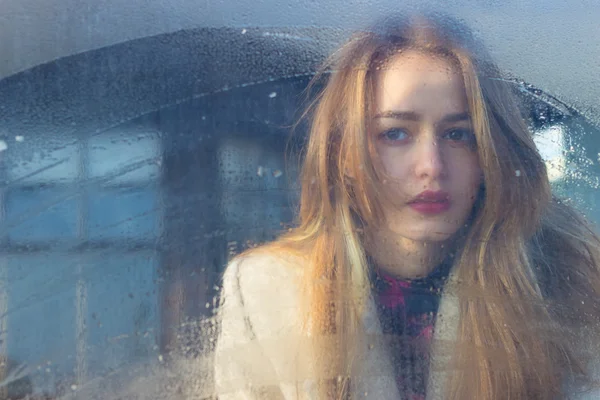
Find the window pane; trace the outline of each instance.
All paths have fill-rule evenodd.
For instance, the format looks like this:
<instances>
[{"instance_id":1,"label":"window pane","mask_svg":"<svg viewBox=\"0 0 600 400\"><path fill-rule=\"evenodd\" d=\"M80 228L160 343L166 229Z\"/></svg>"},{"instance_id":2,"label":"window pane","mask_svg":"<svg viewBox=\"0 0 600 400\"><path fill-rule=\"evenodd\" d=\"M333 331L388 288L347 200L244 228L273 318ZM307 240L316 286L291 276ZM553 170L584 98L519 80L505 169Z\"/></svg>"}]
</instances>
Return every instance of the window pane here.
<instances>
[{"instance_id":1,"label":"window pane","mask_svg":"<svg viewBox=\"0 0 600 400\"><path fill-rule=\"evenodd\" d=\"M157 269L159 259L156 253L150 252L120 253L112 251L86 255L85 261L86 271L87 304L86 317L87 335L86 339L88 374L92 377L104 372L109 368L118 368L128 361L144 359L157 351L156 342L158 323L157 296L158 292Z\"/></svg>"},{"instance_id":2,"label":"window pane","mask_svg":"<svg viewBox=\"0 0 600 400\"><path fill-rule=\"evenodd\" d=\"M89 192L88 200L89 208L89 221L87 235L89 239L148 239L157 237L160 221L160 215L158 193L155 187L142 187L140 188L106 189L97 188Z\"/></svg>"},{"instance_id":3,"label":"window pane","mask_svg":"<svg viewBox=\"0 0 600 400\"><path fill-rule=\"evenodd\" d=\"M63 254L41 254L37 255L19 255L2 257L2 268L7 284L7 307L9 311L6 317L7 332L2 338L6 341L7 355L18 363L25 363L32 369L34 381L40 386L50 389L64 376L73 376L76 366L76 350L74 345L76 338L75 278L74 273L78 263Z\"/></svg>"},{"instance_id":4,"label":"window pane","mask_svg":"<svg viewBox=\"0 0 600 400\"><path fill-rule=\"evenodd\" d=\"M10 239L16 241L37 241L44 240L53 241L76 237L78 222L78 201L79 195L74 189L60 188L48 188L37 187L33 188L19 188L11 190L7 193L6 203L7 225Z\"/></svg>"},{"instance_id":5,"label":"window pane","mask_svg":"<svg viewBox=\"0 0 600 400\"><path fill-rule=\"evenodd\" d=\"M69 137L61 137L57 135L59 139L47 136L43 137L24 136L17 141L9 141L4 153L6 158L7 177L10 182L16 181L27 184L42 183L62 183L74 181L80 175L80 154L75 138Z\"/></svg>"},{"instance_id":6,"label":"window pane","mask_svg":"<svg viewBox=\"0 0 600 400\"><path fill-rule=\"evenodd\" d=\"M76 254L62 254L16 255L0 259L3 288L8 288L6 295L7 304L1 304L9 311L4 322L9 331L2 332L2 343L11 359L29 366L36 385L52 391L56 386L73 384L77 378L87 381L120 367L128 361L155 357L158 321L157 300L158 286L157 273L158 257L156 253L149 251L131 253L103 252Z\"/></svg>"},{"instance_id":7,"label":"window pane","mask_svg":"<svg viewBox=\"0 0 600 400\"><path fill-rule=\"evenodd\" d=\"M92 137L89 142L89 174L91 178L107 178L109 184L121 184L127 182L143 182L157 177L159 169L160 139L155 132L149 132L147 128L123 128L118 130L107 132Z\"/></svg>"}]
</instances>

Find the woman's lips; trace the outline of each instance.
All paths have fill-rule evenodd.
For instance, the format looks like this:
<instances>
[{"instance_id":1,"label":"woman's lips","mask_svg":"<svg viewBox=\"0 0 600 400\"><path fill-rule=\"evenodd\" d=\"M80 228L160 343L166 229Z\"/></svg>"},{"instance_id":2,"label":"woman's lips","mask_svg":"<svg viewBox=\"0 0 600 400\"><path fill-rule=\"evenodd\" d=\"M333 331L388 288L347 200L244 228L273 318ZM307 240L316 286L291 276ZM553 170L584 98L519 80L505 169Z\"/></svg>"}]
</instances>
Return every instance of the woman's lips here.
<instances>
[{"instance_id":1,"label":"woman's lips","mask_svg":"<svg viewBox=\"0 0 600 400\"><path fill-rule=\"evenodd\" d=\"M450 207L450 202L446 200L447 201L433 202L421 201L417 201L409 203L409 206L414 210L420 213L425 214L438 214L447 211Z\"/></svg>"},{"instance_id":2,"label":"woman's lips","mask_svg":"<svg viewBox=\"0 0 600 400\"><path fill-rule=\"evenodd\" d=\"M409 206L416 211L423 214L438 214L447 211L450 207L449 193L442 191L432 191L428 190L421 193L408 203Z\"/></svg>"}]
</instances>

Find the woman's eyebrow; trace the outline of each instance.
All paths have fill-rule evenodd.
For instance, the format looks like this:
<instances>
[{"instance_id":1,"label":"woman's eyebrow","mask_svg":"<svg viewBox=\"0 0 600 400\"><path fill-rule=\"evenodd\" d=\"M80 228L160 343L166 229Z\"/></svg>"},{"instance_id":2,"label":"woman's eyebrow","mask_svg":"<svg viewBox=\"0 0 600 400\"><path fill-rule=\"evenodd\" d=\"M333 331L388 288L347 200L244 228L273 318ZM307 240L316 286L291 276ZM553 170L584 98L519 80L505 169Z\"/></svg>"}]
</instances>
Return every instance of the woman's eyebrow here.
<instances>
[{"instance_id":1,"label":"woman's eyebrow","mask_svg":"<svg viewBox=\"0 0 600 400\"><path fill-rule=\"evenodd\" d=\"M417 113L410 111L399 111L387 110L389 111L384 111L375 115L373 119L382 119L386 118L403 120L412 121L420 121L422 116ZM466 121L470 121L470 115L468 112L449 114L443 117L438 123L449 123Z\"/></svg>"},{"instance_id":2,"label":"woman's eyebrow","mask_svg":"<svg viewBox=\"0 0 600 400\"><path fill-rule=\"evenodd\" d=\"M374 119L386 118L406 120L413 121L418 121L421 119L420 115L414 112L388 110L377 114L374 117Z\"/></svg>"},{"instance_id":3,"label":"woman's eyebrow","mask_svg":"<svg viewBox=\"0 0 600 400\"><path fill-rule=\"evenodd\" d=\"M440 122L441 123L449 123L466 121L470 121L471 118L469 113L467 112L462 112L464 113L460 113L450 114L444 117Z\"/></svg>"}]
</instances>

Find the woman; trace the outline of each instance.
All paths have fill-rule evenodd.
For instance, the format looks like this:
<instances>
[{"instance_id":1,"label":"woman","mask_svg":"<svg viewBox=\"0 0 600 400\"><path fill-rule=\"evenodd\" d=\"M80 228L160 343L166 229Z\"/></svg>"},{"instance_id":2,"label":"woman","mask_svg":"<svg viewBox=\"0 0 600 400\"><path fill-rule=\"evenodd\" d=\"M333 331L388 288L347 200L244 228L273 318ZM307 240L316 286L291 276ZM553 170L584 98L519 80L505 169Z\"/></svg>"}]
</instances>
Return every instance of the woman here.
<instances>
[{"instance_id":1,"label":"woman","mask_svg":"<svg viewBox=\"0 0 600 400\"><path fill-rule=\"evenodd\" d=\"M304 159L298 226L280 239L239 256L229 265L224 276L215 369L217 390L221 399L309 399L349 398L396 399L517 399L596 398L594 374L600 304L599 239L584 220L552 195L545 167L508 86L465 27L448 17L426 17L384 22L371 31L358 33L330 59L317 80L328 78L312 109L312 125Z\"/></svg>"}]
</instances>

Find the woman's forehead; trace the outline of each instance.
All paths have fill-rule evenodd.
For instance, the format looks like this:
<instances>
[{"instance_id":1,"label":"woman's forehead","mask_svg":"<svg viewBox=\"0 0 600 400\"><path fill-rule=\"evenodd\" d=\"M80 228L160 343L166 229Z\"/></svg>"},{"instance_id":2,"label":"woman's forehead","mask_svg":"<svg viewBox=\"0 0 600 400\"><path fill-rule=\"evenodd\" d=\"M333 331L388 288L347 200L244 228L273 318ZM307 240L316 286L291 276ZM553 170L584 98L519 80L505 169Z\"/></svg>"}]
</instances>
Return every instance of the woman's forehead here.
<instances>
[{"instance_id":1,"label":"woman's forehead","mask_svg":"<svg viewBox=\"0 0 600 400\"><path fill-rule=\"evenodd\" d=\"M417 51L406 51L396 55L380 68L375 76L374 85L374 106L375 114L390 112L410 112L420 115L433 117L462 112L466 110L467 104L463 78L457 67L450 61L442 57Z\"/></svg>"}]
</instances>

